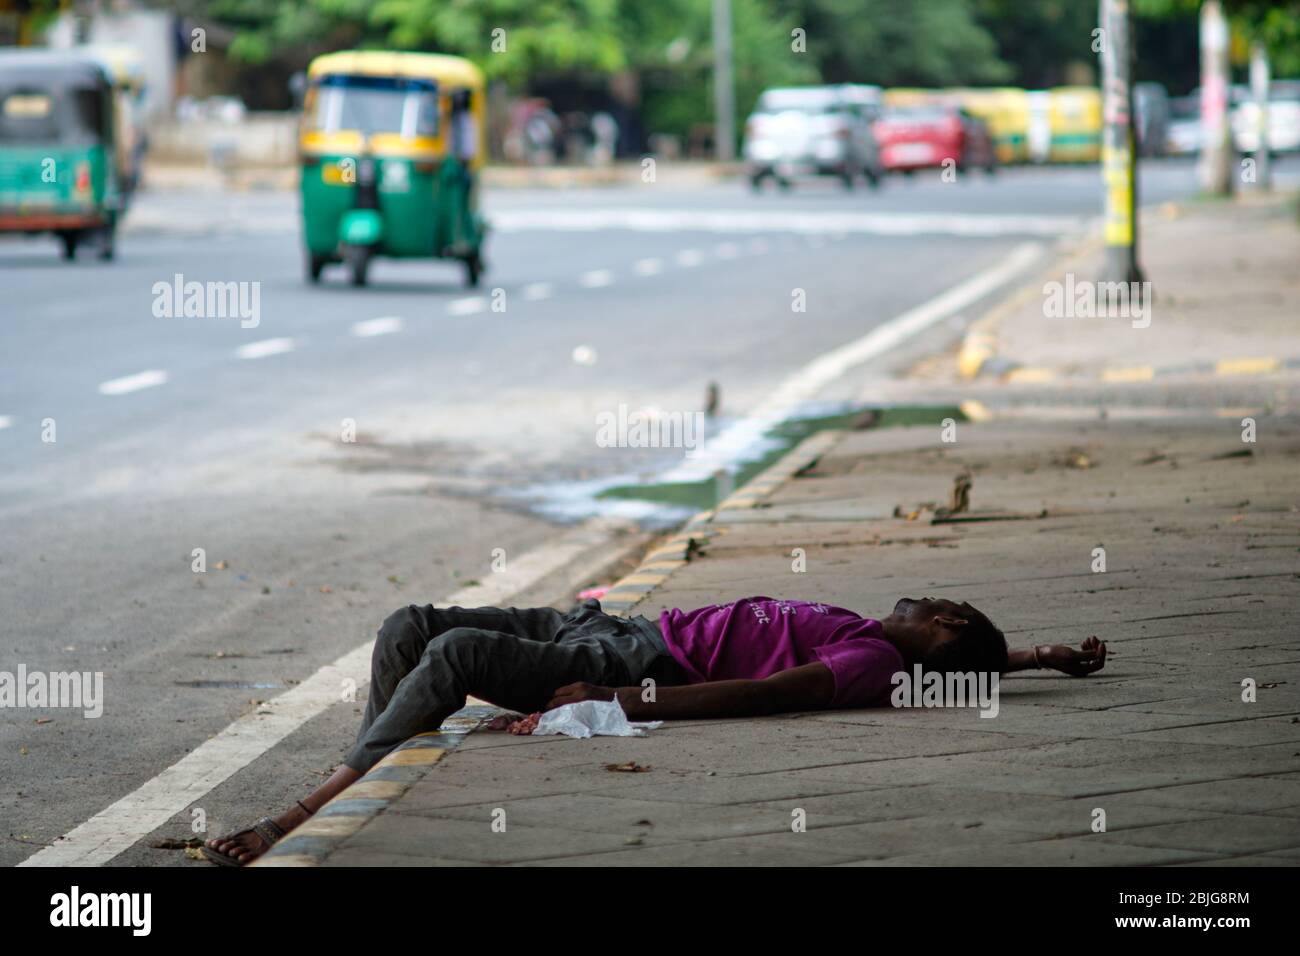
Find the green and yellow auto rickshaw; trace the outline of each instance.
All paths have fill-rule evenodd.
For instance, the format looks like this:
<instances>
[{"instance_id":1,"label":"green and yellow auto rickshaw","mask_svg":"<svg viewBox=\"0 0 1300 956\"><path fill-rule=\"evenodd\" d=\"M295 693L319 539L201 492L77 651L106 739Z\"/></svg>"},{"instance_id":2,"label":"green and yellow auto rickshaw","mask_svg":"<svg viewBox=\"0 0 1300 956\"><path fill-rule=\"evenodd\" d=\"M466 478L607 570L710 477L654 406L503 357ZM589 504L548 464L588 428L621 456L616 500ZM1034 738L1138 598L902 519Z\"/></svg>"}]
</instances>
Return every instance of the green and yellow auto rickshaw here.
<instances>
[{"instance_id":1,"label":"green and yellow auto rickshaw","mask_svg":"<svg viewBox=\"0 0 1300 956\"><path fill-rule=\"evenodd\" d=\"M482 249L486 225L478 211L477 174L483 163L485 127L484 83L481 71L466 59L436 54L358 51L333 53L316 58L307 71L300 142L302 203L307 277L315 283L328 263L346 263L354 285L365 285L369 265L374 257L455 259L463 263L467 285L477 285L483 267Z\"/></svg>"},{"instance_id":2,"label":"green and yellow auto rickshaw","mask_svg":"<svg viewBox=\"0 0 1300 956\"><path fill-rule=\"evenodd\" d=\"M55 234L62 242L64 259L72 259L82 242L95 242L100 259L113 259L115 230L121 211L120 179L115 148L115 111L112 79L102 64L92 57L45 50L25 49L0 52L0 233Z\"/></svg>"}]
</instances>

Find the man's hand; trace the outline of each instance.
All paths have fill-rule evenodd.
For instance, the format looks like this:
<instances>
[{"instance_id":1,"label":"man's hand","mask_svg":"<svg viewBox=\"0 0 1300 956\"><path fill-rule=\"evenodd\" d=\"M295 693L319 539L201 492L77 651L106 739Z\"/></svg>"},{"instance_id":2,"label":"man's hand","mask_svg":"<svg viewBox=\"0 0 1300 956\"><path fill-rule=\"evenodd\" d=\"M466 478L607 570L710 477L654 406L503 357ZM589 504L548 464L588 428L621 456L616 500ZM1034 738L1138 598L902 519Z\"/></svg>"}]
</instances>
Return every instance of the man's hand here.
<instances>
[{"instance_id":1,"label":"man's hand","mask_svg":"<svg viewBox=\"0 0 1300 956\"><path fill-rule=\"evenodd\" d=\"M612 701L616 694L615 689L585 682L577 682L562 687L556 690L553 697L545 709L549 711L564 705L586 700Z\"/></svg>"},{"instance_id":2,"label":"man's hand","mask_svg":"<svg viewBox=\"0 0 1300 956\"><path fill-rule=\"evenodd\" d=\"M1063 645L1048 645L1040 648L1038 658L1042 666L1058 670L1071 676L1085 677L1104 668L1107 652L1106 644L1095 636L1091 636L1083 641L1079 650Z\"/></svg>"}]
</instances>

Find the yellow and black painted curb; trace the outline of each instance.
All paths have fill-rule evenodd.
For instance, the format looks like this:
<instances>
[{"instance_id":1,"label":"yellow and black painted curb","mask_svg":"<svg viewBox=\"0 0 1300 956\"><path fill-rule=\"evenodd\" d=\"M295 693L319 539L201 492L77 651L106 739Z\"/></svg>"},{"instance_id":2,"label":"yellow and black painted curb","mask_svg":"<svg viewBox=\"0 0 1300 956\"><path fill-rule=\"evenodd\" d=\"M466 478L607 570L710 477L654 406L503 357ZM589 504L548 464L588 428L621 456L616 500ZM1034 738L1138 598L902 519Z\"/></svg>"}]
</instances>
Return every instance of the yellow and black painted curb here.
<instances>
[{"instance_id":1,"label":"yellow and black painted curb","mask_svg":"<svg viewBox=\"0 0 1300 956\"><path fill-rule=\"evenodd\" d=\"M811 467L848 433L841 430L824 430L809 436L769 467L738 489L712 509L698 513L685 524L681 530L647 553L638 568L614 584L601 600L602 610L612 615L625 617L676 571L690 562L697 551L719 532L714 519L728 511L756 507L786 481Z\"/></svg>"},{"instance_id":2,"label":"yellow and black painted curb","mask_svg":"<svg viewBox=\"0 0 1300 956\"><path fill-rule=\"evenodd\" d=\"M1268 356L1247 356L1208 362L1193 362L1164 366L1145 364L1106 367L1089 374L1082 374L1061 368L1015 365L1004 370L1001 377L1005 382L1017 384L1043 384L1061 381L1078 382L1096 381L1110 384L1141 383L1167 377L1184 376L1209 376L1217 378L1235 378L1272 375L1287 371L1300 370L1300 358L1286 359Z\"/></svg>"},{"instance_id":3,"label":"yellow and black painted curb","mask_svg":"<svg viewBox=\"0 0 1300 956\"><path fill-rule=\"evenodd\" d=\"M319 865L348 838L404 794L450 751L483 722L501 711L489 705L474 705L462 709L445 722L440 730L414 736L386 756L359 780L276 844L252 865L275 867L306 867Z\"/></svg>"},{"instance_id":4,"label":"yellow and black painted curb","mask_svg":"<svg viewBox=\"0 0 1300 956\"><path fill-rule=\"evenodd\" d=\"M477 704L464 708L446 721L440 730L413 736L384 758L364 776L277 843L252 865L270 867L308 867L320 865L340 845L400 798L436 764L484 722L505 711L491 705ZM602 610L622 617L680 568L719 530L712 525L716 516L727 511L756 507L784 482L811 467L848 433L829 429L809 437L714 508L695 515L679 531L646 553L637 569L619 580L601 600Z\"/></svg>"}]
</instances>

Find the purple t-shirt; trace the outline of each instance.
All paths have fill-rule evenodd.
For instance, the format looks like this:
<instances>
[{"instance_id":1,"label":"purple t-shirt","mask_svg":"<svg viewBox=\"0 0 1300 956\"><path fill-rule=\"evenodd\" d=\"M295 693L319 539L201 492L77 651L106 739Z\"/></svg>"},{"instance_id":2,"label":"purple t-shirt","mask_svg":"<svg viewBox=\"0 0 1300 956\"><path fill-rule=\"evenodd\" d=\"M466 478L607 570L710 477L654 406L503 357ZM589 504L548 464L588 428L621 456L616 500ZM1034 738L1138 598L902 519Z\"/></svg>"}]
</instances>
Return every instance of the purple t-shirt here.
<instances>
[{"instance_id":1,"label":"purple t-shirt","mask_svg":"<svg viewBox=\"0 0 1300 956\"><path fill-rule=\"evenodd\" d=\"M869 707L887 704L892 690L891 676L905 667L897 648L883 639L881 623L845 609L812 602L778 600L761 596L741 599L731 604L710 606L691 611L669 610L661 615L660 628L671 653L693 682L735 679L761 679L790 668L814 662L826 664L834 675L835 691L830 706L836 708Z\"/></svg>"}]
</instances>

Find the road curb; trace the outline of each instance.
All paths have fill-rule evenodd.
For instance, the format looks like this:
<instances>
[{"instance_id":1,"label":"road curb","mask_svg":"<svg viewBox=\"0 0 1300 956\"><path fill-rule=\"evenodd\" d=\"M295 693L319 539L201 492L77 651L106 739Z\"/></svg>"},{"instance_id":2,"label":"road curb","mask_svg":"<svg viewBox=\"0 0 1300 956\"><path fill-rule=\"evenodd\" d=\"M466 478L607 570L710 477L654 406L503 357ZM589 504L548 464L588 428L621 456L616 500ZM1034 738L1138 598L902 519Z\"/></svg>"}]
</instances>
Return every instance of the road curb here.
<instances>
[{"instance_id":1,"label":"road curb","mask_svg":"<svg viewBox=\"0 0 1300 956\"><path fill-rule=\"evenodd\" d=\"M345 841L401 797L450 751L454 749L483 722L501 711L491 705L474 705L464 708L444 723L442 729L412 737L386 756L359 780L323 807L311 818L296 828L251 865L273 867L317 867Z\"/></svg>"},{"instance_id":2,"label":"road curb","mask_svg":"<svg viewBox=\"0 0 1300 956\"><path fill-rule=\"evenodd\" d=\"M691 561L694 553L719 532L714 520L723 512L756 507L786 481L812 466L849 433L843 430L818 431L802 441L773 464L735 491L714 508L699 513L686 522L683 529L647 553L637 568L614 584L601 600L602 609L612 615L625 617L679 569Z\"/></svg>"},{"instance_id":3,"label":"road curb","mask_svg":"<svg viewBox=\"0 0 1300 956\"><path fill-rule=\"evenodd\" d=\"M1241 378L1262 377L1300 369L1300 358L1285 359L1271 356L1248 356L1165 366L1156 366L1148 364L1104 367L1091 373L1077 373L1066 368L1043 366L1016 366L1005 371L1002 378L1009 384L1043 384L1063 381L1076 382L1101 382L1111 384L1140 383L1166 377L1196 375L1218 378Z\"/></svg>"},{"instance_id":4,"label":"road curb","mask_svg":"<svg viewBox=\"0 0 1300 956\"><path fill-rule=\"evenodd\" d=\"M1056 278L1068 264L1094 254L1103 246L1101 234L1089 235L1077 248L1057 256L1035 281L1029 282L1008 294L968 327L958 351L957 366L959 379L970 381L992 372L1003 374L1016 367L1016 363L999 355L999 333L1003 322L1036 295L1040 295L1043 284Z\"/></svg>"}]
</instances>

